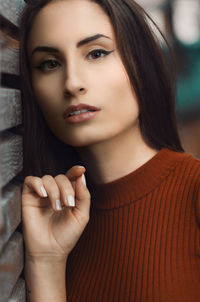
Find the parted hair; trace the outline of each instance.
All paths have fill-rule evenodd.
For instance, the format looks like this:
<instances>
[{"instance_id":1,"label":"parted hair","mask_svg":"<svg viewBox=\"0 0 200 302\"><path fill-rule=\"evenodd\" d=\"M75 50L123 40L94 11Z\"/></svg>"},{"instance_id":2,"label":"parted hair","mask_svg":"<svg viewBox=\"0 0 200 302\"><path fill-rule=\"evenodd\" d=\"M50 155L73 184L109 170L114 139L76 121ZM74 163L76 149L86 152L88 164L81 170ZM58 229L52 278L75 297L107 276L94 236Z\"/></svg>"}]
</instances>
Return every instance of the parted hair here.
<instances>
[{"instance_id":1,"label":"parted hair","mask_svg":"<svg viewBox=\"0 0 200 302\"><path fill-rule=\"evenodd\" d=\"M175 70L173 62L173 55L167 57L160 43L160 41L155 34L150 23L158 30L157 26L145 11L134 0L88 0L98 4L109 17L114 30L118 49L129 78L138 100L140 114L139 115L139 123L142 135L148 145L158 150L164 147L176 151L183 152L177 129L175 110L175 93L176 81ZM46 123L32 89L27 50L27 43L30 31L35 18L42 8L53 1L68 1L66 0L26 0L27 3L22 13L20 27L20 66L23 108L24 141L23 145L24 151L24 176L31 175L41 176L45 174L50 174L54 176L58 173L64 173L68 169L75 164L80 164L78 157L74 148L62 142L51 132ZM169 49L170 48L165 38L162 36Z\"/></svg>"}]
</instances>

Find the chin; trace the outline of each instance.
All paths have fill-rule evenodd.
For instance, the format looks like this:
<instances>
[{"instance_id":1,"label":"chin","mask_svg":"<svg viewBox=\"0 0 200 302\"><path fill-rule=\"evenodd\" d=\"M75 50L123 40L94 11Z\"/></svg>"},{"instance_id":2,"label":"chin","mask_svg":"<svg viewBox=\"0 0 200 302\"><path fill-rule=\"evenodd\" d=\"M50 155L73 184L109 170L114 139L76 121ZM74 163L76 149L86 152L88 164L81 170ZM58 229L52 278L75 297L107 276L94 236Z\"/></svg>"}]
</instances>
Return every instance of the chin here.
<instances>
[{"instance_id":1,"label":"chin","mask_svg":"<svg viewBox=\"0 0 200 302\"><path fill-rule=\"evenodd\" d=\"M81 140L77 139L76 140L63 138L60 138L61 141L68 145L72 147L86 147L91 145L95 143L94 141L90 140L90 141L85 139Z\"/></svg>"},{"instance_id":2,"label":"chin","mask_svg":"<svg viewBox=\"0 0 200 302\"><path fill-rule=\"evenodd\" d=\"M78 147L76 148L84 147L88 147L93 145L98 144L104 140L97 140L97 138L93 139L95 138L91 138L85 139L87 138L81 139L76 138L76 140L68 139L61 140L65 143L71 146L72 147Z\"/></svg>"}]
</instances>

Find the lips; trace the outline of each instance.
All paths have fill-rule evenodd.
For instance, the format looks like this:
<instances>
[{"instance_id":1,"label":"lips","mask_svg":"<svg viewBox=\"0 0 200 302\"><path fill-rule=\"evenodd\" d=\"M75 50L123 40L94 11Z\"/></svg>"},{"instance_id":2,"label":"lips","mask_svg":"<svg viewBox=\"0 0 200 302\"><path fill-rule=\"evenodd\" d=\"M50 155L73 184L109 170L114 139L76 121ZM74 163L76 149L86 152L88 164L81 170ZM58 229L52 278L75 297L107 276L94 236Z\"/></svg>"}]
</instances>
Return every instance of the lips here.
<instances>
[{"instance_id":1,"label":"lips","mask_svg":"<svg viewBox=\"0 0 200 302\"><path fill-rule=\"evenodd\" d=\"M69 118L70 113L77 111L82 111L80 110L86 109L92 111L98 111L101 109L99 108L85 104L81 104L83 103L80 104L76 106L73 105L67 108L63 113L63 117L65 120L68 116Z\"/></svg>"}]
</instances>

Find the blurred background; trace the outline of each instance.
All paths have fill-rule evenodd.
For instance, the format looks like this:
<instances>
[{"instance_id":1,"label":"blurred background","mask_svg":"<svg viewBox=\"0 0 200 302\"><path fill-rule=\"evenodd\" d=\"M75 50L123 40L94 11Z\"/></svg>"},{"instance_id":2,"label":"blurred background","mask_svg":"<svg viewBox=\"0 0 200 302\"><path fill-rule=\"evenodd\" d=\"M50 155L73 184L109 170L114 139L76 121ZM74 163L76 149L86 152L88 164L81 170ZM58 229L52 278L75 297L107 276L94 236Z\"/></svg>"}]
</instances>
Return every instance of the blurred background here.
<instances>
[{"instance_id":1,"label":"blurred background","mask_svg":"<svg viewBox=\"0 0 200 302\"><path fill-rule=\"evenodd\" d=\"M178 78L177 84L176 107L179 131L184 149L195 157L200 158L200 0L136 0L149 14L159 27L173 49L176 59Z\"/></svg>"}]
</instances>

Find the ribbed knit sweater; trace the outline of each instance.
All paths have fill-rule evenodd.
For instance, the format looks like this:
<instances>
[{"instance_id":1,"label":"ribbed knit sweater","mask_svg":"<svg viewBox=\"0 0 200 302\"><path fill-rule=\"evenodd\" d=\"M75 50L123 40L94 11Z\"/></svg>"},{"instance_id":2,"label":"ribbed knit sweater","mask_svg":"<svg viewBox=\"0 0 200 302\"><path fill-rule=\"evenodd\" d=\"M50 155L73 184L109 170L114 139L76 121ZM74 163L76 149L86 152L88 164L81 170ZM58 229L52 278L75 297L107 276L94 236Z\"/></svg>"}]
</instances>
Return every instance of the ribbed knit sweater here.
<instances>
[{"instance_id":1,"label":"ribbed knit sweater","mask_svg":"<svg viewBox=\"0 0 200 302\"><path fill-rule=\"evenodd\" d=\"M184 302L200 302L200 161L185 153L174 152L164 148L160 151L150 160L142 166L128 175L109 183L97 186L90 187L91 197L91 209L90 220L80 239L68 258L66 279L68 302Z\"/></svg>"}]
</instances>

